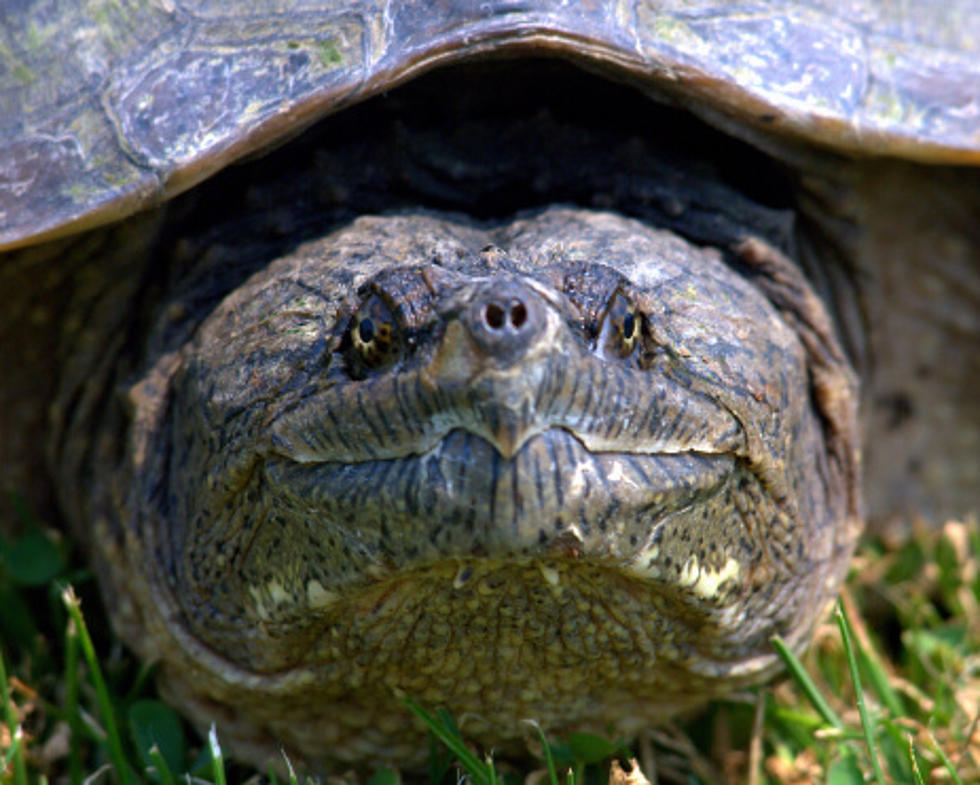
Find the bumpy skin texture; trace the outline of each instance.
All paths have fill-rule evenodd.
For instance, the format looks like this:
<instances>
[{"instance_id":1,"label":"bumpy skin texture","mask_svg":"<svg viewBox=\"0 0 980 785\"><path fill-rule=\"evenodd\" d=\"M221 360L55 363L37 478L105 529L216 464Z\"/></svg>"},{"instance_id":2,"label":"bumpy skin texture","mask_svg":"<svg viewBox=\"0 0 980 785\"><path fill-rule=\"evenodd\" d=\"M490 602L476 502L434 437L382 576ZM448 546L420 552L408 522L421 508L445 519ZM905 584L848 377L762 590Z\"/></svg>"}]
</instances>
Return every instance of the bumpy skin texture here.
<instances>
[{"instance_id":1,"label":"bumpy skin texture","mask_svg":"<svg viewBox=\"0 0 980 785\"><path fill-rule=\"evenodd\" d=\"M957 509L977 498L975 372L958 368L975 332L975 177L946 170L941 204L932 171L837 157L883 155L956 165L977 163L977 18L972 0L905 4L874 0L852 7L819 1L558 3L455 0L435 4L182 0L122 4L21 0L16 13L0 14L0 249L64 238L2 259L0 290L15 293L0 315L0 456L5 482L48 498L45 470L56 480L61 511L88 542L119 628L142 656L160 659L170 693L205 725L218 718L227 746L257 762L285 741L294 760L328 769L331 758L411 760L421 747L392 694L399 689L473 717L471 728L498 750L530 714L554 729L618 724L624 730L771 672L767 635L776 630L800 646L843 571L859 522L854 385L822 309L790 262L758 240L738 244L742 278L715 257L618 218L554 211L527 223L484 228L433 214L367 220L279 261L234 293L191 338L200 319L237 281L205 232L178 240L172 256L152 214L94 233L78 234L174 196L245 156L279 143L321 117L441 64L493 54L564 57L666 99L766 150L793 170L794 255L817 283L854 358L870 376L870 431L878 511ZM696 164L678 166L684 177L638 176L656 145L642 123L621 175L640 186L619 199L562 141L560 169L596 188L548 191L549 170L519 179L521 205L567 200L639 211L648 221L732 251L732 212L678 188ZM329 227L365 205L344 195L358 175L378 185L437 179L434 204L470 209L461 199L514 149L536 158L513 127L480 149L476 170L451 156L446 141L461 128L454 113L433 135L447 166L383 180L378 150L352 156L354 165L297 201L256 194L289 237L326 204ZM358 313L393 329L394 346L357 357ZM629 310L641 331L629 353L615 334ZM170 333L146 335L161 308ZM231 256L265 255L245 242ZM475 89L450 90L462 106Z\"/></svg>"},{"instance_id":2,"label":"bumpy skin texture","mask_svg":"<svg viewBox=\"0 0 980 785\"><path fill-rule=\"evenodd\" d=\"M338 760L417 761L424 744L395 697L402 692L470 718L468 732L500 750L522 736L521 718L535 716L551 729L618 727L627 731L774 672L773 633L801 647L838 585L859 528L854 384L821 308L791 263L759 241L743 244L744 278L723 264L719 254L613 214L554 208L497 226L479 227L460 217L426 213L364 218L275 262L228 296L185 347L164 357L130 392L133 414L120 506L106 514L122 520L128 533L118 552L104 539L113 584L138 584L117 610L124 633L144 656L159 658L170 694L203 722L224 715L223 734L242 756L261 763L279 741L308 766L327 768ZM392 330L387 351L364 346L385 324Z\"/></svg>"}]
</instances>

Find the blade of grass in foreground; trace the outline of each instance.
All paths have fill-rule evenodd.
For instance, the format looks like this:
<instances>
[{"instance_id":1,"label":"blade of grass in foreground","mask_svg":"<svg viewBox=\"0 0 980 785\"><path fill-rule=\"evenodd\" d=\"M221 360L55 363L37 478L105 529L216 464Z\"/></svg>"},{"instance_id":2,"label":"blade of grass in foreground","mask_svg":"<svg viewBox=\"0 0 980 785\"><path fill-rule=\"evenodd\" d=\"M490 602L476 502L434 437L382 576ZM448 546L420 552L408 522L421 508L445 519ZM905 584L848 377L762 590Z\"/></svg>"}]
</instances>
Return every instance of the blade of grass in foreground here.
<instances>
[{"instance_id":1,"label":"blade of grass in foreground","mask_svg":"<svg viewBox=\"0 0 980 785\"><path fill-rule=\"evenodd\" d=\"M287 766L288 774L288 781L289 785L298 785L298 779L291 761L284 751L282 754Z\"/></svg>"},{"instance_id":2,"label":"blade of grass in foreground","mask_svg":"<svg viewBox=\"0 0 980 785\"><path fill-rule=\"evenodd\" d=\"M175 785L175 781L172 773L167 763L158 746L155 744L148 750L148 755L153 764L156 769L161 785Z\"/></svg>"},{"instance_id":3,"label":"blade of grass in foreground","mask_svg":"<svg viewBox=\"0 0 980 785\"><path fill-rule=\"evenodd\" d=\"M21 748L23 736L21 729L18 727L16 733L12 736L10 745L2 760L0 760L0 776L7 772L8 768L15 759L18 761L15 767L15 778L10 782L14 782L18 785L27 785L26 774Z\"/></svg>"},{"instance_id":4,"label":"blade of grass in foreground","mask_svg":"<svg viewBox=\"0 0 980 785\"><path fill-rule=\"evenodd\" d=\"M918 763L918 757L916 751L913 737L910 735L908 736L909 754L913 774L915 781L915 785L925 785Z\"/></svg>"},{"instance_id":5,"label":"blade of grass in foreground","mask_svg":"<svg viewBox=\"0 0 980 785\"><path fill-rule=\"evenodd\" d=\"M858 660L880 700L887 709L891 717L903 717L904 711L900 697L890 683L888 677L876 655L871 654L858 646Z\"/></svg>"},{"instance_id":6,"label":"blade of grass in foreground","mask_svg":"<svg viewBox=\"0 0 980 785\"><path fill-rule=\"evenodd\" d=\"M558 785L558 777L550 744L548 742L544 732L537 721L531 720L525 720L525 722L533 726L538 732L545 755L550 785Z\"/></svg>"},{"instance_id":7,"label":"blade of grass in foreground","mask_svg":"<svg viewBox=\"0 0 980 785\"><path fill-rule=\"evenodd\" d=\"M208 739L212 760L212 771L215 785L226 785L226 776L223 761L223 757L218 739L215 725L212 723L208 735Z\"/></svg>"},{"instance_id":8,"label":"blade of grass in foreground","mask_svg":"<svg viewBox=\"0 0 980 785\"><path fill-rule=\"evenodd\" d=\"M852 637L856 643L856 653L859 665L890 717L895 718L905 715L902 700L892 685L878 652L865 631L862 636L860 628L854 627L850 620L856 617L860 620L862 614L856 606L849 590L845 588L838 602L845 612L848 623L852 628Z\"/></svg>"},{"instance_id":9,"label":"blade of grass in foreground","mask_svg":"<svg viewBox=\"0 0 980 785\"><path fill-rule=\"evenodd\" d=\"M436 737L452 751L462 766L469 774L475 785L495 785L497 779L492 764L486 764L470 751L457 733L438 718L409 697L405 696L400 698L404 705L423 722Z\"/></svg>"},{"instance_id":10,"label":"blade of grass in foreground","mask_svg":"<svg viewBox=\"0 0 980 785\"><path fill-rule=\"evenodd\" d=\"M842 604L838 601L836 611L837 622L839 627L853 684L859 713L877 784L884 785L884 776L879 759L877 747L874 736L874 730L868 712L864 697L860 674L852 642L851 626Z\"/></svg>"},{"instance_id":11,"label":"blade of grass in foreground","mask_svg":"<svg viewBox=\"0 0 980 785\"><path fill-rule=\"evenodd\" d=\"M930 730L929 736L934 750L940 759L955 784L956 785L964 785L951 761L943 749Z\"/></svg>"},{"instance_id":12,"label":"blade of grass in foreground","mask_svg":"<svg viewBox=\"0 0 980 785\"><path fill-rule=\"evenodd\" d=\"M771 642L788 670L816 710L828 724L841 731L844 731L844 724L841 719L830 706L799 660L779 635L772 637Z\"/></svg>"},{"instance_id":13,"label":"blade of grass in foreground","mask_svg":"<svg viewBox=\"0 0 980 785\"><path fill-rule=\"evenodd\" d=\"M27 785L26 767L21 742L23 738L18 719L10 694L2 653L0 651L0 696L2 703L4 718L10 734L11 745L0 769L1 775L12 762L14 769L14 777L13 782L17 785Z\"/></svg>"},{"instance_id":14,"label":"blade of grass in foreground","mask_svg":"<svg viewBox=\"0 0 980 785\"><path fill-rule=\"evenodd\" d=\"M90 637L80 609L80 603L71 586L62 590L62 599L78 634L83 654L88 665L96 692L102 721L105 727L109 756L115 768L120 782L124 785L134 785L128 763L125 758L113 708L102 672Z\"/></svg>"},{"instance_id":15,"label":"blade of grass in foreground","mask_svg":"<svg viewBox=\"0 0 980 785\"><path fill-rule=\"evenodd\" d=\"M80 684L77 629L74 620L70 619L66 625L65 642L65 662L64 677L66 688L65 706L70 735L69 756L69 778L72 785L82 785L84 775L81 758L81 715L79 709L79 694Z\"/></svg>"}]
</instances>

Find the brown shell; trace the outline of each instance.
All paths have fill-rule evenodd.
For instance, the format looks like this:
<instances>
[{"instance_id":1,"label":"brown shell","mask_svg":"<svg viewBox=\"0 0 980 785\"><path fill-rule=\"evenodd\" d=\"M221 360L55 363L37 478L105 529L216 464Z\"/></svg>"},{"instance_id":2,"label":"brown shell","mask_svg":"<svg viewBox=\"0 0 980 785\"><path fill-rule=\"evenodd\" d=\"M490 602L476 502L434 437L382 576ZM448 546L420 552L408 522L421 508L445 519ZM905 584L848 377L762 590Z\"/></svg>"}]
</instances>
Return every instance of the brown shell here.
<instances>
[{"instance_id":1,"label":"brown shell","mask_svg":"<svg viewBox=\"0 0 980 785\"><path fill-rule=\"evenodd\" d=\"M898 4L887 0L863 0L843 6L831 0L772 0L736 5L718 0L600 0L571 4L548 0L444 0L432 3L311 0L155 0L139 3L116 3L103 0L12 0L0 15L0 249L22 246L113 221L176 195L250 152L279 143L325 115L439 65L496 52L555 55L635 82L741 135L778 134L858 154L888 155L932 162L980 164L980 20L974 0Z\"/></svg>"}]
</instances>

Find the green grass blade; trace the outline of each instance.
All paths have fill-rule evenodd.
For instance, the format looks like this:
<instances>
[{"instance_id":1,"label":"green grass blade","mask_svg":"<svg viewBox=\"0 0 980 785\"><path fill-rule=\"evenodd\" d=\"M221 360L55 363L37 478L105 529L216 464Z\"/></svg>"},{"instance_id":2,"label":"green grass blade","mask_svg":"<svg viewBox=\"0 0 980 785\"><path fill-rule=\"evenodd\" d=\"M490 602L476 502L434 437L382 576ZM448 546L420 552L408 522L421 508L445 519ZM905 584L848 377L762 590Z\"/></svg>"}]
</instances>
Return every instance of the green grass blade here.
<instances>
[{"instance_id":1,"label":"green grass blade","mask_svg":"<svg viewBox=\"0 0 980 785\"><path fill-rule=\"evenodd\" d=\"M282 754L287 766L288 776L288 781L289 785L298 785L298 779L291 761L283 750Z\"/></svg>"},{"instance_id":2,"label":"green grass blade","mask_svg":"<svg viewBox=\"0 0 980 785\"><path fill-rule=\"evenodd\" d=\"M122 785L133 785L130 768L123 753L122 743L109 693L89 634L82 615L79 601L70 585L62 591L62 598L71 620L75 624L83 654L88 665L96 692L99 707L106 733L106 740L110 757Z\"/></svg>"},{"instance_id":3,"label":"green grass blade","mask_svg":"<svg viewBox=\"0 0 980 785\"><path fill-rule=\"evenodd\" d=\"M22 746L23 734L19 726L12 737L10 746L2 761L0 761L0 777L7 771L12 762L14 765L14 777L10 782L20 785L27 785L26 767L23 759Z\"/></svg>"},{"instance_id":4,"label":"green grass blade","mask_svg":"<svg viewBox=\"0 0 980 785\"><path fill-rule=\"evenodd\" d=\"M772 637L771 642L790 673L815 709L828 724L839 730L844 731L844 723L828 703L799 660L779 635Z\"/></svg>"},{"instance_id":5,"label":"green grass blade","mask_svg":"<svg viewBox=\"0 0 980 785\"><path fill-rule=\"evenodd\" d=\"M862 671L871 683L880 701L885 707L892 718L902 717L905 711L902 699L894 688L882 663L878 652L869 640L867 648L860 645L860 638L853 636L858 642L857 651L858 660ZM844 602L850 595L845 595L840 602L841 606L846 608ZM850 625L850 617L847 621Z\"/></svg>"},{"instance_id":6,"label":"green grass blade","mask_svg":"<svg viewBox=\"0 0 980 785\"><path fill-rule=\"evenodd\" d=\"M863 671L867 676L879 699L892 717L904 717L904 709L901 698L892 686L886 673L877 658L860 648L857 655Z\"/></svg>"},{"instance_id":7,"label":"green grass blade","mask_svg":"<svg viewBox=\"0 0 980 785\"><path fill-rule=\"evenodd\" d=\"M911 767L916 785L925 785L918 763L918 757L916 753L913 736L909 735L908 738L909 756L911 764Z\"/></svg>"},{"instance_id":8,"label":"green grass blade","mask_svg":"<svg viewBox=\"0 0 980 785\"><path fill-rule=\"evenodd\" d=\"M539 735L545 755L550 785L558 785L558 776L551 748L543 731L537 721L533 720L525 720L525 722L534 727Z\"/></svg>"},{"instance_id":9,"label":"green grass blade","mask_svg":"<svg viewBox=\"0 0 980 785\"><path fill-rule=\"evenodd\" d=\"M489 754L485 757L485 763L490 777L491 785L499 785L499 783L493 763L492 758Z\"/></svg>"},{"instance_id":10,"label":"green grass blade","mask_svg":"<svg viewBox=\"0 0 980 785\"><path fill-rule=\"evenodd\" d=\"M930 738L932 742L934 750L937 754L955 784L956 785L964 785L962 780L958 774L955 768L940 744L930 732Z\"/></svg>"},{"instance_id":11,"label":"green grass blade","mask_svg":"<svg viewBox=\"0 0 980 785\"><path fill-rule=\"evenodd\" d=\"M148 751L149 757L157 771L161 785L175 785L175 781L169 766L161 752L158 746L155 743Z\"/></svg>"},{"instance_id":12,"label":"green grass blade","mask_svg":"<svg viewBox=\"0 0 980 785\"><path fill-rule=\"evenodd\" d=\"M212 761L212 771L215 785L227 785L222 753L218 739L215 725L212 723L208 736L208 740Z\"/></svg>"},{"instance_id":13,"label":"green grass blade","mask_svg":"<svg viewBox=\"0 0 980 785\"><path fill-rule=\"evenodd\" d=\"M12 736L10 745L0 764L0 776L1 778L15 760L19 761L19 765L15 764L14 768L15 770L14 779L10 782L14 782L18 785L26 785L26 770L24 766L21 747L23 737L21 729L18 727L14 735Z\"/></svg>"},{"instance_id":14,"label":"green grass blade","mask_svg":"<svg viewBox=\"0 0 980 785\"><path fill-rule=\"evenodd\" d=\"M441 785L444 781L454 762L452 754L445 745L441 744L435 734L430 730L428 734L428 779L429 785Z\"/></svg>"},{"instance_id":15,"label":"green grass blade","mask_svg":"<svg viewBox=\"0 0 980 785\"><path fill-rule=\"evenodd\" d=\"M14 708L6 673L2 652L0 650L0 699L2 699L3 717L7 725L11 738L11 746L5 759L3 767L0 771L0 775L12 762L14 770L13 782L17 785L27 785L26 765L22 749L21 741L23 737L16 712Z\"/></svg>"},{"instance_id":16,"label":"green grass blade","mask_svg":"<svg viewBox=\"0 0 980 785\"><path fill-rule=\"evenodd\" d=\"M853 646L851 627L843 606L838 599L836 611L837 621L841 634L855 692L858 709L876 780L879 785L884 785L884 776L881 766L873 728L864 698L864 694L856 656Z\"/></svg>"},{"instance_id":17,"label":"green grass blade","mask_svg":"<svg viewBox=\"0 0 980 785\"><path fill-rule=\"evenodd\" d=\"M65 661L64 678L66 687L65 706L70 733L69 758L69 778L72 785L82 785L84 777L81 756L82 727L79 706L80 677L79 672L79 645L77 629L74 621L70 619L65 627Z\"/></svg>"},{"instance_id":18,"label":"green grass blade","mask_svg":"<svg viewBox=\"0 0 980 785\"><path fill-rule=\"evenodd\" d=\"M432 733L454 754L461 765L469 774L475 785L491 785L495 777L491 767L484 763L469 750L457 733L443 722L411 698L404 696L400 698L404 705L427 726Z\"/></svg>"}]
</instances>

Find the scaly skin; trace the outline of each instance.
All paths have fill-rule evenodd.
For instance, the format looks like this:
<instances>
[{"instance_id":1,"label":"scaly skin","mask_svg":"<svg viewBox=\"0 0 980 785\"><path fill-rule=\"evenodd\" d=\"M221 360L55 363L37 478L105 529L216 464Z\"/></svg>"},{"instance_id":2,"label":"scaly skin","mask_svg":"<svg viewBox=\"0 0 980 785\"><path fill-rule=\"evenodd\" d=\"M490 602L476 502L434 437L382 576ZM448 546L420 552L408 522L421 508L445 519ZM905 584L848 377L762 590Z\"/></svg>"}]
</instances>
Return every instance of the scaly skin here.
<instances>
[{"instance_id":1,"label":"scaly skin","mask_svg":"<svg viewBox=\"0 0 980 785\"><path fill-rule=\"evenodd\" d=\"M557 729L612 723L625 730L769 672L768 632L802 641L843 570L860 518L853 382L822 309L789 262L753 235L792 253L815 283L864 378L873 515L960 514L977 502L975 371L976 238L976 172L908 165L886 157L965 166L976 163L976 41L972 0L906 5L874 0L856 11L819 3L589 3L307 4L284 13L279 4L25 0L0 26L0 249L0 290L10 293L0 316L0 462L3 484L24 492L47 521L63 515L93 551L109 606L125 638L146 657L161 659L170 692L205 725L216 718L237 754L258 761L283 740L294 758L324 769L340 758L411 759L420 746L391 695L398 689L481 716L475 731L500 749L525 713ZM789 180L715 140L665 114L645 119L635 96L585 95L565 75L558 90L476 69L373 122L357 120L354 148L330 136L271 186L226 173L171 207L134 217L317 120L428 69L493 53L567 58L671 101L771 154ZM199 326L220 299L257 268L353 215L428 203L495 217L551 201L611 207L730 254L738 243L744 280L707 254L620 219L554 211L528 223L480 229L460 219L419 215L362 222L271 265ZM394 329L395 346L358 349L357 314ZM641 331L628 352L609 323L633 309ZM473 105L511 83L495 121ZM721 186L743 176L762 209ZM582 113L577 127L563 127L561 93ZM532 96L527 125L508 111ZM371 280L381 295L357 294Z\"/></svg>"},{"instance_id":2,"label":"scaly skin","mask_svg":"<svg viewBox=\"0 0 980 785\"><path fill-rule=\"evenodd\" d=\"M522 737L521 718L535 716L551 729L618 727L626 732L774 672L769 639L775 632L802 647L840 581L859 527L854 380L831 336L825 314L791 263L758 240L743 244L744 278L722 263L719 255L613 214L553 208L489 228L430 212L364 218L271 264L230 294L179 352L166 354L130 394L133 416L116 495L103 515L122 524L124 543L103 536L102 564L129 601L119 603L118 626L141 655L159 659L171 694L202 722L219 717L219 730L238 755L262 764L280 742L305 764L324 771L343 759L418 763L421 734L395 698L402 692L473 718L467 731L500 750ZM374 340L386 326L391 336L383 348Z\"/></svg>"}]
</instances>

